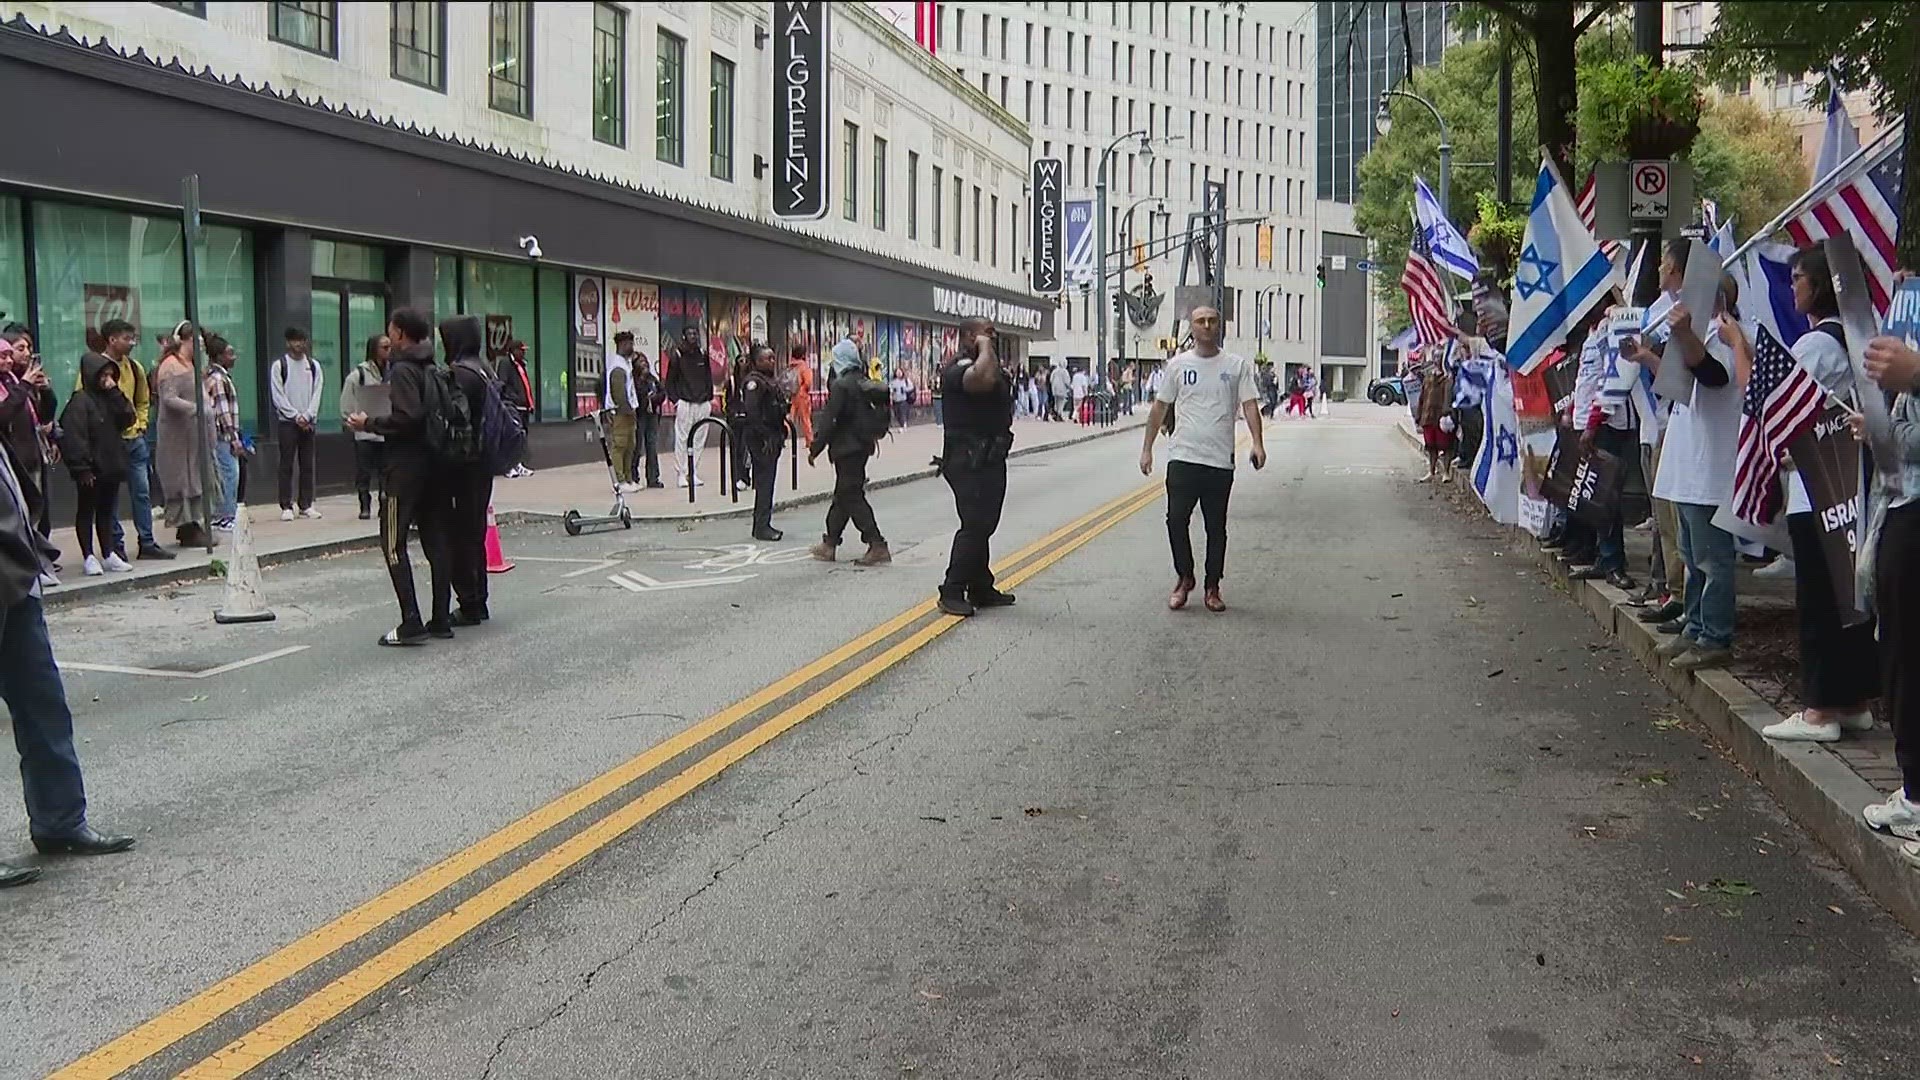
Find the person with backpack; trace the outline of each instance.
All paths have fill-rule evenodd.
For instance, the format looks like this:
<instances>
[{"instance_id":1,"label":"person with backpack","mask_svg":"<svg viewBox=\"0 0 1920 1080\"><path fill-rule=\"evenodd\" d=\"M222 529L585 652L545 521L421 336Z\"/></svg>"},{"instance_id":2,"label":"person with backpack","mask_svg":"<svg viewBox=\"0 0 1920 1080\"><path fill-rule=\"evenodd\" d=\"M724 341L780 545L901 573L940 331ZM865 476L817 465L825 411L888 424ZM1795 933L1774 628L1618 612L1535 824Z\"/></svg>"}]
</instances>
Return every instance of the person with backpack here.
<instances>
[{"instance_id":1,"label":"person with backpack","mask_svg":"<svg viewBox=\"0 0 1920 1080\"><path fill-rule=\"evenodd\" d=\"M503 474L518 464L518 453L508 453L497 446L508 417L499 382L483 356L484 329L478 316L464 315L441 321L438 332L455 393L464 397L467 413L477 427L480 453L471 460L446 461L449 509L448 544L450 572L457 608L451 619L454 626L476 626L490 619L485 547L486 521L495 476Z\"/></svg>"},{"instance_id":2,"label":"person with backpack","mask_svg":"<svg viewBox=\"0 0 1920 1080\"><path fill-rule=\"evenodd\" d=\"M283 521L295 520L296 472L298 479L298 517L318 520L322 514L314 507L315 466L314 449L317 416L323 396L321 365L310 355L311 339L306 329L292 325L284 331L286 353L273 364L270 373L270 395L277 419L279 499Z\"/></svg>"},{"instance_id":3,"label":"person with backpack","mask_svg":"<svg viewBox=\"0 0 1920 1080\"><path fill-rule=\"evenodd\" d=\"M344 380L339 397L340 416L344 418L358 412L365 412L373 397L372 388L381 387L384 394L385 371L392 345L386 334L375 334L367 340L365 360ZM353 433L354 483L359 505L359 520L368 520L371 516L373 486L382 471L381 460L383 441L380 435L362 431Z\"/></svg>"},{"instance_id":4,"label":"person with backpack","mask_svg":"<svg viewBox=\"0 0 1920 1080\"><path fill-rule=\"evenodd\" d=\"M827 453L837 476L822 541L809 550L818 561L833 562L849 521L856 527L868 550L855 561L856 565L873 566L891 562L891 554L866 495L866 466L880 440L885 437L890 419L887 387L867 379L856 345L845 338L833 347L828 399L809 446L808 463L811 467L822 452Z\"/></svg>"},{"instance_id":5,"label":"person with backpack","mask_svg":"<svg viewBox=\"0 0 1920 1080\"><path fill-rule=\"evenodd\" d=\"M630 331L620 331L614 338L615 350L607 356L603 384L603 410L611 414L609 422L609 452L615 474L615 480L624 491L635 488L635 461L636 415L641 404L634 376L633 335Z\"/></svg>"},{"instance_id":6,"label":"person with backpack","mask_svg":"<svg viewBox=\"0 0 1920 1080\"><path fill-rule=\"evenodd\" d=\"M451 582L447 552L447 471L434 444L446 442L453 397L442 374L435 369L431 327L423 315L404 307L391 314L387 333L393 344L385 379L389 388L389 414L375 418L361 411L345 418L350 431L370 431L384 438L385 470L380 509L380 544L401 613L400 624L379 639L382 646L418 646L430 637L451 638ZM407 548L408 537L417 524L431 572L431 619L423 623ZM463 398L458 422L469 423Z\"/></svg>"},{"instance_id":7,"label":"person with backpack","mask_svg":"<svg viewBox=\"0 0 1920 1080\"><path fill-rule=\"evenodd\" d=\"M629 471L639 477L643 460L645 487L653 489L665 488L660 476L658 440L662 420L661 409L666 399L662 380L653 372L652 359L637 353L632 358L632 378L637 400L635 436L636 442Z\"/></svg>"},{"instance_id":8,"label":"person with backpack","mask_svg":"<svg viewBox=\"0 0 1920 1080\"><path fill-rule=\"evenodd\" d=\"M771 523L772 504L778 475L778 459L785 436L789 406L775 374L775 354L769 346L756 344L752 347L747 375L742 381L741 428L743 444L749 456L755 491L752 533L753 539L778 543L784 534Z\"/></svg>"}]
</instances>

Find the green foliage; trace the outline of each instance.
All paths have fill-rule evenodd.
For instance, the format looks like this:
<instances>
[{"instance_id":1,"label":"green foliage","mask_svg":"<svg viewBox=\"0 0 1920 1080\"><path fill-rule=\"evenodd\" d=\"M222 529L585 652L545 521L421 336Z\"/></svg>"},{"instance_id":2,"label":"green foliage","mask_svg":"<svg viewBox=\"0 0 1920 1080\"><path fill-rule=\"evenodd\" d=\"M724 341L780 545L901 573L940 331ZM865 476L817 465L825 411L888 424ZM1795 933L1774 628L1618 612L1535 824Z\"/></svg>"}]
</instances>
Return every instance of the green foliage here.
<instances>
[{"instance_id":1,"label":"green foliage","mask_svg":"<svg viewBox=\"0 0 1920 1080\"><path fill-rule=\"evenodd\" d=\"M1701 119L1701 130L1689 157L1696 169L1696 184L1699 194L1714 201L1737 222L1743 236L1763 225L1812 184L1795 128L1779 115L1768 112L1745 98L1729 97L1711 100Z\"/></svg>"},{"instance_id":2,"label":"green foliage","mask_svg":"<svg viewBox=\"0 0 1920 1080\"><path fill-rule=\"evenodd\" d=\"M1604 159L1638 156L1643 152L1635 146L1635 137L1652 123L1691 133L1697 130L1703 106L1700 79L1692 66L1652 67L1643 56L1586 64L1579 73L1579 98L1577 125L1581 143L1592 155Z\"/></svg>"},{"instance_id":3,"label":"green foliage","mask_svg":"<svg viewBox=\"0 0 1920 1080\"><path fill-rule=\"evenodd\" d=\"M1513 267L1523 244L1527 216L1517 205L1502 204L1488 191L1478 195L1478 214L1468 234L1469 239L1481 256L1483 270L1494 269L1503 286L1511 281Z\"/></svg>"}]
</instances>

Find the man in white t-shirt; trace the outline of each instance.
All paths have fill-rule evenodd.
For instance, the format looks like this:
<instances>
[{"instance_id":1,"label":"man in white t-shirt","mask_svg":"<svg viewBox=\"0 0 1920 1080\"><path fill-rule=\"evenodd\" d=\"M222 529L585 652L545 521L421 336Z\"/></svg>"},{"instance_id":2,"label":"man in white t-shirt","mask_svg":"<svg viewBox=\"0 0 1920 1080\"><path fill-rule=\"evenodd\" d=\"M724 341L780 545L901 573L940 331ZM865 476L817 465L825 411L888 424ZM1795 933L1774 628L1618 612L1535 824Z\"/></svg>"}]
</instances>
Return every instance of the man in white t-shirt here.
<instances>
[{"instance_id":1,"label":"man in white t-shirt","mask_svg":"<svg viewBox=\"0 0 1920 1080\"><path fill-rule=\"evenodd\" d=\"M1087 406L1091 388L1091 382L1086 369L1073 372L1071 383L1072 403L1072 416L1075 421L1083 424L1090 423L1091 418Z\"/></svg>"},{"instance_id":2,"label":"man in white t-shirt","mask_svg":"<svg viewBox=\"0 0 1920 1080\"><path fill-rule=\"evenodd\" d=\"M1168 361L1146 428L1139 467L1145 476L1153 473L1153 446L1170 412L1175 410L1167 471L1167 523L1177 581L1167 604L1171 610L1183 609L1196 583L1190 521L1196 503L1201 507L1207 538L1204 603L1210 612L1224 612L1226 607L1220 593L1227 545L1226 519L1234 471L1236 414L1244 416L1252 437L1251 461L1257 470L1266 462L1255 367L1240 355L1220 351L1223 318L1214 307L1198 307L1190 316L1194 347Z\"/></svg>"}]
</instances>

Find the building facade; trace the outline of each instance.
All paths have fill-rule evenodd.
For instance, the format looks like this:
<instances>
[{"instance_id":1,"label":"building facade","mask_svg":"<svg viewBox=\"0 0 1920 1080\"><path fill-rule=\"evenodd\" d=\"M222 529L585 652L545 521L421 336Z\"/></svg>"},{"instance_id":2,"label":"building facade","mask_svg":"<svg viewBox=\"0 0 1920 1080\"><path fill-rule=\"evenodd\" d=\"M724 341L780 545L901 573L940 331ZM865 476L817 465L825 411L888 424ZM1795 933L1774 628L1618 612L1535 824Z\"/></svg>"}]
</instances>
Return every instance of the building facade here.
<instances>
[{"instance_id":1,"label":"building facade","mask_svg":"<svg viewBox=\"0 0 1920 1080\"><path fill-rule=\"evenodd\" d=\"M1278 363L1306 363L1315 357L1314 272L1317 261L1311 192L1313 98L1311 5L1303 3L940 3L936 52L970 84L1029 126L1034 156L1062 161L1067 201L1092 200L1103 152L1118 141L1108 164L1109 289L1116 287L1122 261L1130 291L1149 273L1156 291L1170 296L1179 279L1189 214L1199 210L1205 183L1225 182L1228 220L1247 219L1228 228L1225 284L1233 295L1227 347L1249 356L1264 353ZM1163 303L1151 327L1127 325L1123 341L1114 341L1112 299L1082 288L1069 251L1067 287L1060 298L1052 335L1031 344L1032 361L1083 367L1095 356L1095 319L1106 320L1109 358L1161 358L1156 343L1172 329L1173 304ZM1133 132L1143 132L1152 145L1151 161L1141 151Z\"/></svg>"},{"instance_id":2,"label":"building facade","mask_svg":"<svg viewBox=\"0 0 1920 1080\"><path fill-rule=\"evenodd\" d=\"M236 343L242 418L249 431L271 433L265 377L287 326L309 327L330 385L321 415L323 479L345 479L350 452L335 406L339 384L396 306L484 317L493 353L515 338L527 342L536 401L535 461L583 460L589 450L563 423L596 407L611 335L633 330L642 352L658 354L693 326L716 365L738 358L751 340L805 344L814 357L844 335L882 362L928 371L955 339L961 313L989 304L1015 350L1051 331L1053 309L1025 293L1020 262L1029 138L1025 125L862 5L832 6L831 212L817 222L783 222L771 216L771 4L310 3L0 3L0 82L8 101L41 103L14 114L12 160L0 180L0 311L30 328L58 387L71 386L80 355L105 318L130 317L149 343L185 312L181 178L198 174L204 214L197 285L201 323ZM948 233L980 238L969 246L934 244L925 222L950 207L914 183L913 161L937 165L975 194L952 209Z\"/></svg>"}]
</instances>

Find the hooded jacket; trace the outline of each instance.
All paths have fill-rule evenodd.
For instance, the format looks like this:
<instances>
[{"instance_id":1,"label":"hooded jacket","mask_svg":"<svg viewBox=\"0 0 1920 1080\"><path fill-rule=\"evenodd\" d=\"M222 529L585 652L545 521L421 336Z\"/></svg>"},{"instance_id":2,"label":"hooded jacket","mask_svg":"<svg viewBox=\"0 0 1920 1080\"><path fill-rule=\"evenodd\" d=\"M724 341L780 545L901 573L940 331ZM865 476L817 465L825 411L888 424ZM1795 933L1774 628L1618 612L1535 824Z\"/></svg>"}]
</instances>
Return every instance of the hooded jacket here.
<instances>
[{"instance_id":1,"label":"hooded jacket","mask_svg":"<svg viewBox=\"0 0 1920 1080\"><path fill-rule=\"evenodd\" d=\"M15 476L10 459L0 451L0 486L0 610L8 609L26 597L40 594L40 576L46 566L58 557L59 551L33 529L27 502Z\"/></svg>"},{"instance_id":2,"label":"hooded jacket","mask_svg":"<svg viewBox=\"0 0 1920 1080\"><path fill-rule=\"evenodd\" d=\"M384 416L369 417L365 429L385 438L389 454L424 453L428 450L425 441L425 380L431 376L430 370L434 364L434 350L429 342L418 342L404 348L396 347L390 355L386 377L389 392L390 412Z\"/></svg>"},{"instance_id":3,"label":"hooded jacket","mask_svg":"<svg viewBox=\"0 0 1920 1080\"><path fill-rule=\"evenodd\" d=\"M441 322L439 329L448 365L457 386L467 397L470 417L477 426L484 416L488 385L495 377L483 354L484 330L479 317L468 315L452 317Z\"/></svg>"},{"instance_id":4,"label":"hooded jacket","mask_svg":"<svg viewBox=\"0 0 1920 1080\"><path fill-rule=\"evenodd\" d=\"M828 397L821 416L817 417L809 452L815 456L824 449L831 460L836 461L851 457L871 455L875 446L856 431L855 417L862 399L871 393L878 393L883 401L886 391L866 378L865 373L857 367L841 368L829 383Z\"/></svg>"},{"instance_id":5,"label":"hooded jacket","mask_svg":"<svg viewBox=\"0 0 1920 1080\"><path fill-rule=\"evenodd\" d=\"M711 401L714 396L714 381L710 361L705 351L697 347L690 349L683 342L675 347L665 378L665 387L668 397L676 401L699 403Z\"/></svg>"},{"instance_id":6,"label":"hooded jacket","mask_svg":"<svg viewBox=\"0 0 1920 1080\"><path fill-rule=\"evenodd\" d=\"M369 387L384 385L385 376L375 362L368 360L361 362L343 383L339 397L339 411L342 419L356 412L366 412L369 395L365 392ZM369 431L353 432L356 441L382 442L382 437Z\"/></svg>"},{"instance_id":7,"label":"hooded jacket","mask_svg":"<svg viewBox=\"0 0 1920 1080\"><path fill-rule=\"evenodd\" d=\"M120 433L134 422L135 408L118 386L105 391L98 386L99 375L114 362L99 353L89 353L82 357L80 388L70 399L61 417L62 432L60 442L63 459L75 481L93 477L116 481L125 479L130 473L129 454Z\"/></svg>"},{"instance_id":8,"label":"hooded jacket","mask_svg":"<svg viewBox=\"0 0 1920 1080\"><path fill-rule=\"evenodd\" d=\"M52 423L56 408L52 391L33 386L11 374L0 375L0 386L4 387L7 396L0 403L0 437L17 466L25 468L30 476L36 473L45 463L37 425Z\"/></svg>"}]
</instances>

